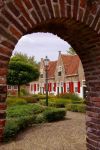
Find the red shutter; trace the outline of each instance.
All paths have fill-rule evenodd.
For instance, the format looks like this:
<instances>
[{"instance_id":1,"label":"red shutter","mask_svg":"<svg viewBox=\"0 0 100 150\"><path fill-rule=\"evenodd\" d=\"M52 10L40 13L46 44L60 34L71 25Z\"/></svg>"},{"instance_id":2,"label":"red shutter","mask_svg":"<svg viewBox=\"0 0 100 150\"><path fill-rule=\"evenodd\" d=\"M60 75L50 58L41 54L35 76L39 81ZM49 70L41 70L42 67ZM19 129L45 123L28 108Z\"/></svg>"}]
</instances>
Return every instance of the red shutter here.
<instances>
[{"instance_id":1,"label":"red shutter","mask_svg":"<svg viewBox=\"0 0 100 150\"><path fill-rule=\"evenodd\" d=\"M64 83L64 93L66 93L66 83Z\"/></svg>"},{"instance_id":2,"label":"red shutter","mask_svg":"<svg viewBox=\"0 0 100 150\"><path fill-rule=\"evenodd\" d=\"M80 93L80 82L78 82L78 93Z\"/></svg>"},{"instance_id":3,"label":"red shutter","mask_svg":"<svg viewBox=\"0 0 100 150\"><path fill-rule=\"evenodd\" d=\"M56 93L56 83L54 83L54 90Z\"/></svg>"},{"instance_id":4,"label":"red shutter","mask_svg":"<svg viewBox=\"0 0 100 150\"><path fill-rule=\"evenodd\" d=\"M71 93L74 93L74 85L72 81L71 84Z\"/></svg>"},{"instance_id":5,"label":"red shutter","mask_svg":"<svg viewBox=\"0 0 100 150\"><path fill-rule=\"evenodd\" d=\"M34 84L34 91L36 91L36 84Z\"/></svg>"},{"instance_id":6,"label":"red shutter","mask_svg":"<svg viewBox=\"0 0 100 150\"><path fill-rule=\"evenodd\" d=\"M50 93L50 83L48 83L48 90Z\"/></svg>"},{"instance_id":7,"label":"red shutter","mask_svg":"<svg viewBox=\"0 0 100 150\"><path fill-rule=\"evenodd\" d=\"M74 86L73 82L69 82L69 87L70 91L69 89L70 93L74 93Z\"/></svg>"},{"instance_id":8,"label":"red shutter","mask_svg":"<svg viewBox=\"0 0 100 150\"><path fill-rule=\"evenodd\" d=\"M49 92L51 92L51 83L49 83Z\"/></svg>"},{"instance_id":9,"label":"red shutter","mask_svg":"<svg viewBox=\"0 0 100 150\"><path fill-rule=\"evenodd\" d=\"M69 91L71 94L71 82L69 82Z\"/></svg>"}]
</instances>

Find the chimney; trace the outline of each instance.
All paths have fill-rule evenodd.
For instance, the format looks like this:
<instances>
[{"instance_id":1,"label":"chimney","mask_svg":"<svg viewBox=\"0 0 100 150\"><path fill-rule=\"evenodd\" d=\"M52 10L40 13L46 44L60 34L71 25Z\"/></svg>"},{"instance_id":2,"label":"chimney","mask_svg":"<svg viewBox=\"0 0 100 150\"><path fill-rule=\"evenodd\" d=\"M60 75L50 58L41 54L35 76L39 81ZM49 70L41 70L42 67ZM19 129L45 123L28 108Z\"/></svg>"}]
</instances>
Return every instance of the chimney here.
<instances>
[{"instance_id":1,"label":"chimney","mask_svg":"<svg viewBox=\"0 0 100 150\"><path fill-rule=\"evenodd\" d=\"M61 55L61 51L57 51L59 52L59 57Z\"/></svg>"}]
</instances>

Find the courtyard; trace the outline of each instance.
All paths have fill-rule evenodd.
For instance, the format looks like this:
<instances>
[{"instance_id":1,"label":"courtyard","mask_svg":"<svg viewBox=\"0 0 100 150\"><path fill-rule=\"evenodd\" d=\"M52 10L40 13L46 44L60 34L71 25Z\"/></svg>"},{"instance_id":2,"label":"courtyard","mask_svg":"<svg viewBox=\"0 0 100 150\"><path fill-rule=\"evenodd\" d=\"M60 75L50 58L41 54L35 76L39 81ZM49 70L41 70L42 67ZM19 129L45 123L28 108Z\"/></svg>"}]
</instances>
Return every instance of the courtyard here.
<instances>
[{"instance_id":1,"label":"courtyard","mask_svg":"<svg viewBox=\"0 0 100 150\"><path fill-rule=\"evenodd\" d=\"M65 120L51 123L40 124L38 125L34 125L30 128L19 134L13 141L6 144L1 144L0 146L0 150L86 150L86 145L85 147L86 140L85 142L86 137L85 120L85 114L81 113L69 112L67 112L66 118Z\"/></svg>"}]
</instances>

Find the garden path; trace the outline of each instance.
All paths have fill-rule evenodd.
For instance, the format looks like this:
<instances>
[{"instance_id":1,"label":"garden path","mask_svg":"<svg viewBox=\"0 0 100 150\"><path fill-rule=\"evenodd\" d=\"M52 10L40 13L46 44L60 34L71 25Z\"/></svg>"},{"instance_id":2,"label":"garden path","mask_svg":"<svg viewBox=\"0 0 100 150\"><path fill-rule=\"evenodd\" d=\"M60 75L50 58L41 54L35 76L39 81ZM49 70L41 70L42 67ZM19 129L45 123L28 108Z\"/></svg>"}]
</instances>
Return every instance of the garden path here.
<instances>
[{"instance_id":1,"label":"garden path","mask_svg":"<svg viewBox=\"0 0 100 150\"><path fill-rule=\"evenodd\" d=\"M57 122L52 123L48 123L37 125L32 125L34 126L30 128L19 134L16 139L9 143L8 144L0 145L0 150L86 150L85 143L86 134L85 133L85 115L80 113L78 113L68 112L65 120Z\"/></svg>"}]
</instances>

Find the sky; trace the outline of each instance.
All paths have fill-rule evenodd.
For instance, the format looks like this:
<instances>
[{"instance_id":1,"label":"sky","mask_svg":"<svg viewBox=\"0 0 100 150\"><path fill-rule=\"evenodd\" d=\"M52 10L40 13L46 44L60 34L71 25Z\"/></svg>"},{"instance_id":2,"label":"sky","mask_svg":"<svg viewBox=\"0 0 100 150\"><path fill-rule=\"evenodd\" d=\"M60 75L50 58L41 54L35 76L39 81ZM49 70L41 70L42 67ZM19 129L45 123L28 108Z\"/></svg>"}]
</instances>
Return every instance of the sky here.
<instances>
[{"instance_id":1,"label":"sky","mask_svg":"<svg viewBox=\"0 0 100 150\"><path fill-rule=\"evenodd\" d=\"M18 42L14 50L14 53L13 54L17 52L20 52L28 55L29 56L34 56L36 61L38 62L42 59L40 58L45 58L45 56L49 56L47 57L51 60L57 60L58 55L58 51L61 51L61 53L66 54L68 49L69 49L70 45L65 41L58 37L58 36L51 33L31 33L33 34L28 34L22 37Z\"/></svg>"}]
</instances>

